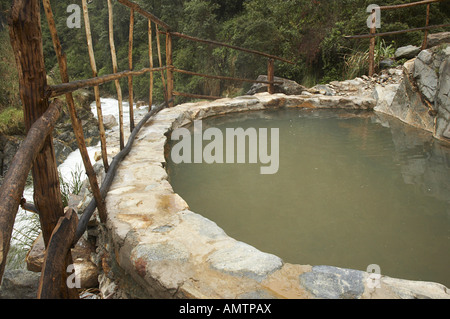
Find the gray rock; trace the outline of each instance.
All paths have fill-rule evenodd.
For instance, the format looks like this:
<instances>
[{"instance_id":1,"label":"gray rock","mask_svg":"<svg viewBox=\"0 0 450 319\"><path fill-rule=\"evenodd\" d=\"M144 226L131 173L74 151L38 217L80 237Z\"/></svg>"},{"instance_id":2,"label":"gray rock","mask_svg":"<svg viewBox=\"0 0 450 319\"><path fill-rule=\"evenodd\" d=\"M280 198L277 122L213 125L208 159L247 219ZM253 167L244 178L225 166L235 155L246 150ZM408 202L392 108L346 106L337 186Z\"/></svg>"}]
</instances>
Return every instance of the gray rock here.
<instances>
[{"instance_id":1,"label":"gray rock","mask_svg":"<svg viewBox=\"0 0 450 319\"><path fill-rule=\"evenodd\" d=\"M430 34L429 33L428 38L427 47L430 48L439 45L443 43L450 43L450 32L439 32L441 33Z\"/></svg>"},{"instance_id":2,"label":"gray rock","mask_svg":"<svg viewBox=\"0 0 450 319\"><path fill-rule=\"evenodd\" d=\"M208 262L210 262L212 268L214 269L240 277L247 277L260 282L273 272L281 268L283 264L282 260L278 257L270 254L264 253L249 245L242 242L237 242L233 246L218 250L208 257Z\"/></svg>"},{"instance_id":3,"label":"gray rock","mask_svg":"<svg viewBox=\"0 0 450 319\"><path fill-rule=\"evenodd\" d=\"M314 266L311 272L301 274L299 278L301 285L318 298L329 299L355 299L360 297L363 293L365 288L363 280L364 278L364 272L355 270L338 268L329 266Z\"/></svg>"},{"instance_id":4,"label":"gray rock","mask_svg":"<svg viewBox=\"0 0 450 319\"><path fill-rule=\"evenodd\" d=\"M274 87L275 93L283 93L287 95L300 95L304 91L308 89L294 81L278 77L274 77L274 82L282 82L282 84L275 84ZM245 95L253 95L257 93L267 92L268 88L268 84L255 83ZM267 75L259 75L256 81L268 81Z\"/></svg>"},{"instance_id":5,"label":"gray rock","mask_svg":"<svg viewBox=\"0 0 450 319\"><path fill-rule=\"evenodd\" d=\"M336 95L336 91L328 85L324 85L320 84L315 86L310 89L309 90L310 93L317 93L328 96L332 96Z\"/></svg>"},{"instance_id":6,"label":"gray rock","mask_svg":"<svg viewBox=\"0 0 450 319\"><path fill-rule=\"evenodd\" d=\"M420 52L421 50L420 48L416 46L409 45L407 46L401 47L396 50L395 54L395 58L398 59L406 58L409 59L416 57Z\"/></svg>"},{"instance_id":7,"label":"gray rock","mask_svg":"<svg viewBox=\"0 0 450 319\"><path fill-rule=\"evenodd\" d=\"M36 273L25 270L19 270L8 270L4 272L2 283L0 290L0 299L36 299L38 287L39 283L40 273Z\"/></svg>"},{"instance_id":8,"label":"gray rock","mask_svg":"<svg viewBox=\"0 0 450 319\"><path fill-rule=\"evenodd\" d=\"M433 55L431 51L429 50L422 50L417 57L417 59L421 60L423 62L428 65L430 65L432 61L433 57Z\"/></svg>"},{"instance_id":9,"label":"gray rock","mask_svg":"<svg viewBox=\"0 0 450 319\"><path fill-rule=\"evenodd\" d=\"M394 61L391 59L382 59L384 60L380 61L379 65L380 69L388 69L393 67L394 65Z\"/></svg>"},{"instance_id":10,"label":"gray rock","mask_svg":"<svg viewBox=\"0 0 450 319\"><path fill-rule=\"evenodd\" d=\"M118 125L116 118L112 115L105 115L103 118L103 122L105 129L111 129L116 126Z\"/></svg>"},{"instance_id":11,"label":"gray rock","mask_svg":"<svg viewBox=\"0 0 450 319\"><path fill-rule=\"evenodd\" d=\"M415 60L414 71L414 77L421 92L425 96L429 102L433 103L434 102L438 87L438 75L436 71L431 67L426 64L419 58ZM431 57L430 60L431 63Z\"/></svg>"},{"instance_id":12,"label":"gray rock","mask_svg":"<svg viewBox=\"0 0 450 319\"><path fill-rule=\"evenodd\" d=\"M438 138L441 137L450 138L450 55L442 64L439 71L440 74L439 79L439 87L436 99L436 103L438 112L438 115L436 123L436 135Z\"/></svg>"}]
</instances>

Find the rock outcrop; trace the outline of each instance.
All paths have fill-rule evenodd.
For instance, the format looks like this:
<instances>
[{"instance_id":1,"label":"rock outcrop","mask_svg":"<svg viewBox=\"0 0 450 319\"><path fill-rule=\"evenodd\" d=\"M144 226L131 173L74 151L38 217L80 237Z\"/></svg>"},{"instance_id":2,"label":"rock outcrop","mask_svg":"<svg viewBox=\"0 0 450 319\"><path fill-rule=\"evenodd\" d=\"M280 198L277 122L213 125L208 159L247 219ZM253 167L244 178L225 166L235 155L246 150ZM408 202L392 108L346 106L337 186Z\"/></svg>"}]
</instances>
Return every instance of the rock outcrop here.
<instances>
[{"instance_id":1,"label":"rock outcrop","mask_svg":"<svg viewBox=\"0 0 450 319\"><path fill-rule=\"evenodd\" d=\"M440 46L421 51L417 57L406 62L403 66L402 77L399 83L388 86L384 86L376 85L374 95L377 101L376 111L392 115L409 124L431 132L436 139L450 139L450 45Z\"/></svg>"}]
</instances>

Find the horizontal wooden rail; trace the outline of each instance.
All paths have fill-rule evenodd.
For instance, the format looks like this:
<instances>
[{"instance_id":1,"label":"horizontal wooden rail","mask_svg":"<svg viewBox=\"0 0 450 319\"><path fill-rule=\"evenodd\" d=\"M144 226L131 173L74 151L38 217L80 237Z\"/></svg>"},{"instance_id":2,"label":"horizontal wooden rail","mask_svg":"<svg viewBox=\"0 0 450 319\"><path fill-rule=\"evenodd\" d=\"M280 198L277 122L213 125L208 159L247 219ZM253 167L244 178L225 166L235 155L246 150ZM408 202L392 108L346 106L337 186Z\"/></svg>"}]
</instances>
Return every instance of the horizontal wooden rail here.
<instances>
[{"instance_id":1,"label":"horizontal wooden rail","mask_svg":"<svg viewBox=\"0 0 450 319\"><path fill-rule=\"evenodd\" d=\"M132 9L150 20L159 25L165 29L170 31L171 27L167 24L152 14L148 12L142 8L136 3L128 0L118 0L120 3Z\"/></svg>"},{"instance_id":2,"label":"horizontal wooden rail","mask_svg":"<svg viewBox=\"0 0 450 319\"><path fill-rule=\"evenodd\" d=\"M3 273L9 248L14 223L23 194L27 178L37 154L41 151L45 141L52 130L59 116L63 103L59 100L54 100L50 105L46 112L36 121L32 125L25 139L21 144L12 161L9 169L0 188L0 197L2 202L0 206L0 283Z\"/></svg>"},{"instance_id":3,"label":"horizontal wooden rail","mask_svg":"<svg viewBox=\"0 0 450 319\"><path fill-rule=\"evenodd\" d=\"M273 84L282 84L283 82L276 81L270 82L272 81L263 81L253 80L241 78L223 76L211 75L203 74L174 68L173 71L179 73L190 75L203 77L208 78L223 80L237 81L244 82L252 83Z\"/></svg>"},{"instance_id":4,"label":"horizontal wooden rail","mask_svg":"<svg viewBox=\"0 0 450 319\"><path fill-rule=\"evenodd\" d=\"M420 1L411 3L395 5L385 6L379 6L380 10L388 10L405 8L412 7L420 5L424 5L439 2L446 1L448 0L423 0L425 1Z\"/></svg>"},{"instance_id":5,"label":"horizontal wooden rail","mask_svg":"<svg viewBox=\"0 0 450 319\"><path fill-rule=\"evenodd\" d=\"M173 95L176 96L188 97L189 98L202 99L215 100L223 98L223 97L216 96L202 95L197 94L185 93L174 91L173 90Z\"/></svg>"},{"instance_id":6,"label":"horizontal wooden rail","mask_svg":"<svg viewBox=\"0 0 450 319\"><path fill-rule=\"evenodd\" d=\"M145 68L138 71L131 71L129 70L94 78L75 81L49 86L47 88L47 96L50 98L55 97L78 90L78 89L100 85L105 83L114 81L118 79L125 78L129 76L138 76L149 72L153 72L162 71L168 68L165 65L164 67L152 68Z\"/></svg>"},{"instance_id":7,"label":"horizontal wooden rail","mask_svg":"<svg viewBox=\"0 0 450 319\"><path fill-rule=\"evenodd\" d=\"M346 36L343 38L350 39L361 39L374 37L378 37L391 35L407 33L410 32L427 30L436 28L440 28L449 27L450 25L450 24L443 24L441 25L437 25L422 27L415 28L403 30L394 31L379 33L350 36Z\"/></svg>"},{"instance_id":8,"label":"horizontal wooden rail","mask_svg":"<svg viewBox=\"0 0 450 319\"><path fill-rule=\"evenodd\" d=\"M272 55L262 52L254 50L244 48L228 44L221 42L211 40L207 40L191 36L186 35L178 32L170 32L171 35L176 37L185 39L196 42L203 43L211 45L226 47L240 51L241 51L270 58L284 62L294 65L295 65L295 63L286 59L276 56ZM166 32L162 31L160 33L166 34Z\"/></svg>"}]
</instances>

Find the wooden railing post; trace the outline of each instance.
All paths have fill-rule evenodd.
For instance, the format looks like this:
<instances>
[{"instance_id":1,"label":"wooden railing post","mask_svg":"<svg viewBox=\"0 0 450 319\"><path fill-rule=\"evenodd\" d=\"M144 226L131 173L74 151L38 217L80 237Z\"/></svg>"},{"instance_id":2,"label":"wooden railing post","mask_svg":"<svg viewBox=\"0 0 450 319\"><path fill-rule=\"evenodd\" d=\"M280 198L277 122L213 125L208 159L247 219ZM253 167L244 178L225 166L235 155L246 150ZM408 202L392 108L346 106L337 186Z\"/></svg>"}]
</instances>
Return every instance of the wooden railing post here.
<instances>
[{"instance_id":1,"label":"wooden railing post","mask_svg":"<svg viewBox=\"0 0 450 319\"><path fill-rule=\"evenodd\" d=\"M368 56L369 62L369 75L370 77L374 75L375 71L375 48L376 36L375 38L376 30L376 13L375 9L373 10L372 11L372 24L370 30L371 38L370 36L369 54L369 58Z\"/></svg>"},{"instance_id":2,"label":"wooden railing post","mask_svg":"<svg viewBox=\"0 0 450 319\"><path fill-rule=\"evenodd\" d=\"M174 84L173 77L173 65L172 44L172 37L169 31L166 34L166 65L168 66L167 73L167 96L169 107L173 107L174 103L172 99L173 97Z\"/></svg>"},{"instance_id":3,"label":"wooden railing post","mask_svg":"<svg viewBox=\"0 0 450 319\"><path fill-rule=\"evenodd\" d=\"M48 108L49 104L48 99L44 97L45 89L47 85L46 75L42 45L42 38L40 21L40 0L15 0L11 9L10 30L11 43L15 54L18 70L20 89L20 95L24 109L24 119L27 133L35 121L41 117ZM34 202L40 213L40 219L44 242L48 244L51 235L60 217L65 214L60 192L60 184L51 134L46 140L41 151L37 156L33 164L32 172L34 187Z\"/></svg>"},{"instance_id":4,"label":"wooden railing post","mask_svg":"<svg viewBox=\"0 0 450 319\"><path fill-rule=\"evenodd\" d=\"M159 29L157 24L156 27L156 35L157 45L158 57L159 67L162 67L162 57L160 35ZM161 79L163 88L164 96L166 102L168 105L167 91L167 87L164 72L162 69L161 74Z\"/></svg>"},{"instance_id":5,"label":"wooden railing post","mask_svg":"<svg viewBox=\"0 0 450 319\"><path fill-rule=\"evenodd\" d=\"M148 21L148 30L149 54L149 62L150 68L153 68L154 64L153 60L153 56L152 35L152 22L149 18ZM153 97L154 77L153 72L150 72L149 97L149 112L152 108L153 102Z\"/></svg>"},{"instance_id":6,"label":"wooden railing post","mask_svg":"<svg viewBox=\"0 0 450 319\"><path fill-rule=\"evenodd\" d=\"M273 85L274 79L274 59L270 58L269 60L268 58L268 82L272 82L268 84L268 93L273 94L274 94L275 90L274 89L274 83Z\"/></svg>"},{"instance_id":7,"label":"wooden railing post","mask_svg":"<svg viewBox=\"0 0 450 319\"><path fill-rule=\"evenodd\" d=\"M428 29L425 29L424 36L424 38L421 49L424 50L427 48L428 38L428 33L429 33ZM426 23L425 27L427 28L429 26L430 14L430 8L431 4L427 4L426 15Z\"/></svg>"},{"instance_id":8,"label":"wooden railing post","mask_svg":"<svg viewBox=\"0 0 450 319\"><path fill-rule=\"evenodd\" d=\"M117 73L118 69L116 51L114 41L114 35L113 12L113 6L111 0L108 0L107 3L108 3L109 25L109 39L112 61L113 69L113 73ZM125 145L124 140L123 117L122 91L119 80L115 80L115 83L117 95L119 111L119 119L120 141L120 149L122 150Z\"/></svg>"},{"instance_id":9,"label":"wooden railing post","mask_svg":"<svg viewBox=\"0 0 450 319\"><path fill-rule=\"evenodd\" d=\"M129 47L128 56L129 66L129 70L133 70L133 44L134 22L134 10L132 7L130 10L130 16L129 39ZM133 86L133 77L129 75L128 79L129 91L129 113L130 127L130 131L131 133L134 129L135 124L134 123L134 111L133 106L134 108Z\"/></svg>"},{"instance_id":10,"label":"wooden railing post","mask_svg":"<svg viewBox=\"0 0 450 319\"><path fill-rule=\"evenodd\" d=\"M97 207L99 212L99 216L102 222L106 222L106 206L100 194L100 189L98 185L97 177L92 165L87 149L82 126L81 120L78 118L72 93L66 93L66 102L68 107L73 129L85 169L86 173L87 174L93 195L97 202ZM63 53L57 32L55 23L51 7L49 0L43 0L44 7L53 43L59 66L62 82L67 83L69 82L69 78L67 68L67 64L66 55Z\"/></svg>"},{"instance_id":11,"label":"wooden railing post","mask_svg":"<svg viewBox=\"0 0 450 319\"><path fill-rule=\"evenodd\" d=\"M105 172L108 172L109 166L107 155L106 136L103 119L100 96L99 86L97 84L94 88L94 92L96 104L96 108L99 126L99 131L100 135L102 158ZM87 0L82 0L83 12L84 19L85 23L85 28L88 50L91 67L94 79L98 75L95 57L93 47L89 15L88 11Z\"/></svg>"}]
</instances>

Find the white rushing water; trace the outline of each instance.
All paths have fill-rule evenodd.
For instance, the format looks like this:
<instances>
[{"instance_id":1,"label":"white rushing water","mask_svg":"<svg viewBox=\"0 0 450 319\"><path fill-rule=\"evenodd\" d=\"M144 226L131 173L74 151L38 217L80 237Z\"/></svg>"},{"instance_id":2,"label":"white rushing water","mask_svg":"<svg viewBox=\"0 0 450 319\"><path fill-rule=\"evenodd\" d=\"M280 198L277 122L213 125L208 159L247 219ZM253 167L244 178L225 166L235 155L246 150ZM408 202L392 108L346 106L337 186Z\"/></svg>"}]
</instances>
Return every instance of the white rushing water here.
<instances>
[{"instance_id":1,"label":"white rushing water","mask_svg":"<svg viewBox=\"0 0 450 319\"><path fill-rule=\"evenodd\" d=\"M81 174L82 180L86 177L83 163L80 151L77 148L77 150L69 154L63 163L58 166L58 170L60 173L63 180L67 183L71 182L73 173ZM26 233L25 229L30 226L30 220L32 213L26 212L19 208L14 227L12 245L26 239L23 234ZM118 102L116 99L108 98L102 98L101 101L103 116L112 115L118 120L119 119ZM129 125L129 104L125 101L123 104L123 117L125 126ZM33 187L31 186L25 189L23 196L28 202L33 203ZM94 163L94 159L95 153L101 150L99 143L97 146L87 148L91 162ZM97 118L96 104L94 101L91 105L91 110L95 118ZM143 113L148 106L144 106L137 110L137 115Z\"/></svg>"}]
</instances>

